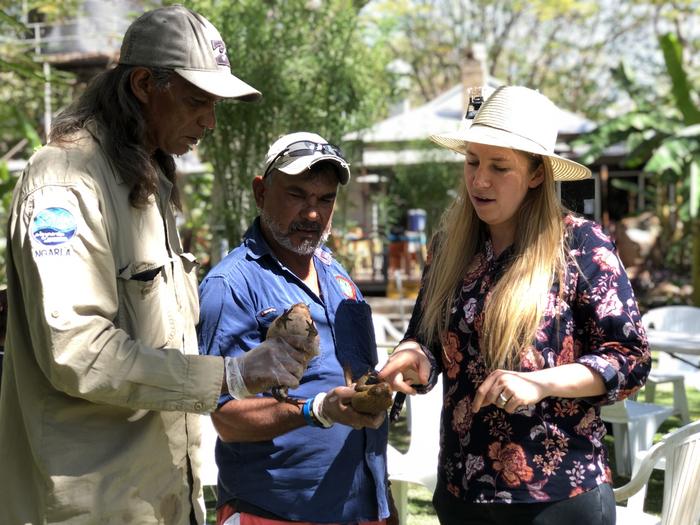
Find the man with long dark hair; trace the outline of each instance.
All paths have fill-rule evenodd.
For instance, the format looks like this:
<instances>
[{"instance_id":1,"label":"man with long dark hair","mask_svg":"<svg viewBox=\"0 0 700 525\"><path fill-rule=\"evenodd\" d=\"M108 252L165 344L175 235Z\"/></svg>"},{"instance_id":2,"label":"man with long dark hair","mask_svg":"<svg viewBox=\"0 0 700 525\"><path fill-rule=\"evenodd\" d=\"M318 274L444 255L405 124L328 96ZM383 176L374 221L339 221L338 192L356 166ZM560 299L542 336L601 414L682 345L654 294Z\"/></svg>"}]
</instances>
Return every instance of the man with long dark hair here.
<instances>
[{"instance_id":1,"label":"man with long dark hair","mask_svg":"<svg viewBox=\"0 0 700 525\"><path fill-rule=\"evenodd\" d=\"M118 67L100 75L77 101L55 120L48 145L34 155L16 186L8 229L8 338L0 410L0 523L203 523L199 475L199 414L214 410L221 391L238 398L277 385L296 387L309 357L302 340L268 339L247 355L236 359L198 355L195 327L199 315L195 258L183 251L176 229L174 210L179 206L173 155L185 154L215 123L214 105L221 99L255 100L261 93L232 75L222 37L207 19L178 5L147 12L131 25L124 38Z\"/></svg>"}]
</instances>

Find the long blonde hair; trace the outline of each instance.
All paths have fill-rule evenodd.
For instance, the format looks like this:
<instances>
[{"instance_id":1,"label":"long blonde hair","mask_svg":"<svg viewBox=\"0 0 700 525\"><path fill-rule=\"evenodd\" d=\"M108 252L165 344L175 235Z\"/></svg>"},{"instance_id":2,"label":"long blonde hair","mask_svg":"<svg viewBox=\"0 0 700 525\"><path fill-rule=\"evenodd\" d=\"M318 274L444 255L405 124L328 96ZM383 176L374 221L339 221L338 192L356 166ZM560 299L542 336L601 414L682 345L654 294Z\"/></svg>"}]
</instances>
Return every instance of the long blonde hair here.
<instances>
[{"instance_id":1,"label":"long blonde hair","mask_svg":"<svg viewBox=\"0 0 700 525\"><path fill-rule=\"evenodd\" d=\"M536 187L530 189L516 214L517 222L514 244L514 256L503 274L490 292L486 302L480 342L481 352L487 366L491 371L498 368L517 369L520 351L533 342L544 312L548 295L556 275L561 279L566 266L563 211L556 194L551 168L546 158L518 152L529 156L531 173L542 164L545 174L543 182ZM430 346L439 342L440 336L447 331L456 294L477 252L483 247L487 234L486 225L478 218L462 181L460 194L443 216L440 231L437 236L431 264L423 287L422 308L423 313L418 327L420 336Z\"/></svg>"}]
</instances>

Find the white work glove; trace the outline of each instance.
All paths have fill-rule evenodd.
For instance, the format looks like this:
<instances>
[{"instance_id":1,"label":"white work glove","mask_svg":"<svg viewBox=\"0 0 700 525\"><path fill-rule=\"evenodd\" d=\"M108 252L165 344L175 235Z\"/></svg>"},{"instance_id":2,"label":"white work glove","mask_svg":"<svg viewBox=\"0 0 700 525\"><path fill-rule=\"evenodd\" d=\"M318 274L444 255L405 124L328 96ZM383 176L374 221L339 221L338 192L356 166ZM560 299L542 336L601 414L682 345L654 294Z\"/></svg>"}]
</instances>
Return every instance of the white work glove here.
<instances>
[{"instance_id":1,"label":"white work glove","mask_svg":"<svg viewBox=\"0 0 700 525\"><path fill-rule=\"evenodd\" d=\"M308 357L304 351L299 351L286 341L278 337L265 340L255 348L238 357L225 357L225 375L229 393L236 399L242 399L260 392L268 391L274 386L281 386L291 388L297 387L306 367Z\"/></svg>"}]
</instances>

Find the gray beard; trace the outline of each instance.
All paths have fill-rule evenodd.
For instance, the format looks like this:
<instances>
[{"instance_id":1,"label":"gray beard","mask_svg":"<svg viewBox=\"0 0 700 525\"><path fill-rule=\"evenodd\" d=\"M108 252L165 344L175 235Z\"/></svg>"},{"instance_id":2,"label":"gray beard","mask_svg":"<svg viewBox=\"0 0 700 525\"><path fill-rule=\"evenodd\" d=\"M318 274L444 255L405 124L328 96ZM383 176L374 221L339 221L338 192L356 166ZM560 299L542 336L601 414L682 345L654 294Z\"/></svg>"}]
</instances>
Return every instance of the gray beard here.
<instances>
[{"instance_id":1,"label":"gray beard","mask_svg":"<svg viewBox=\"0 0 700 525\"><path fill-rule=\"evenodd\" d=\"M310 240L304 240L300 245L294 245L289 237L289 232L284 230L282 226L273 219L263 210L261 210L260 217L262 223L270 233L275 241L284 248L298 255L310 255L327 242L331 232L331 223L330 220L326 228L321 234L318 241L314 242Z\"/></svg>"}]
</instances>

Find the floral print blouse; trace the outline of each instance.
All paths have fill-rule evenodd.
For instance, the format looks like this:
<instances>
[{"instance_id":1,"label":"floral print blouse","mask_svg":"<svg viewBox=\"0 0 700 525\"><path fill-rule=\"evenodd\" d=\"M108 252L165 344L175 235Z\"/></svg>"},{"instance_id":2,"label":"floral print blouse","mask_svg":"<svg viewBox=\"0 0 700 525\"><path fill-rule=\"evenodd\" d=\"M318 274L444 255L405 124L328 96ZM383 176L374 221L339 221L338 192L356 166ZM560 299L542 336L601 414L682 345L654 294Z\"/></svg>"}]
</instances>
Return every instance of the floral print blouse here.
<instances>
[{"instance_id":1,"label":"floral print blouse","mask_svg":"<svg viewBox=\"0 0 700 525\"><path fill-rule=\"evenodd\" d=\"M519 503L556 501L572 497L611 480L603 438L606 432L599 415L599 407L624 398L637 390L645 383L651 364L647 341L632 288L612 243L596 223L567 214L565 218L570 254L577 264L569 263L562 298L556 281L551 288L545 314L533 344L521 353L520 371L531 371L576 362L589 367L603 378L608 394L593 398L564 398L548 397L513 414L489 404L474 415L471 407L477 388L489 374L480 353L479 340L485 298L504 270L512 253L510 248L495 258L489 240L477 255L458 292L448 332L442 335L442 346L430 349L436 368L443 373L444 397L442 414L438 473L441 486L463 502ZM414 338L421 311L419 297L405 338Z\"/></svg>"}]
</instances>

